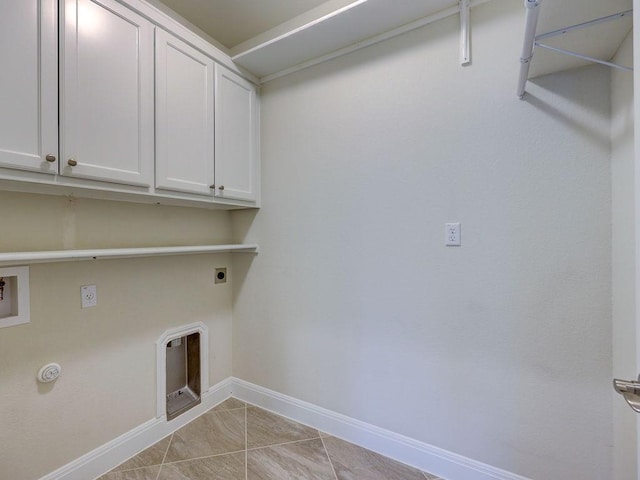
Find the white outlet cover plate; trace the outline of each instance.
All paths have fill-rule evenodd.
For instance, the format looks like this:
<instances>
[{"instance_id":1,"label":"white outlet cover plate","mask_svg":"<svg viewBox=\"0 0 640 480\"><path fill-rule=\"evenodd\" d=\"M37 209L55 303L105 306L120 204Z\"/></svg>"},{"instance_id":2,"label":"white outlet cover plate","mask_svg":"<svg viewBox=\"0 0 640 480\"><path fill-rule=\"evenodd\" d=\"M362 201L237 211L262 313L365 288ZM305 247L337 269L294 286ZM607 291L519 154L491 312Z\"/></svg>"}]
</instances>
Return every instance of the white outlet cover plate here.
<instances>
[{"instance_id":1,"label":"white outlet cover plate","mask_svg":"<svg viewBox=\"0 0 640 480\"><path fill-rule=\"evenodd\" d=\"M461 246L461 236L460 225L459 221L454 223L445 223L445 246Z\"/></svg>"},{"instance_id":2,"label":"white outlet cover plate","mask_svg":"<svg viewBox=\"0 0 640 480\"><path fill-rule=\"evenodd\" d=\"M84 286L81 286L81 296L82 308L93 307L97 305L97 292L96 285L88 285Z\"/></svg>"}]
</instances>

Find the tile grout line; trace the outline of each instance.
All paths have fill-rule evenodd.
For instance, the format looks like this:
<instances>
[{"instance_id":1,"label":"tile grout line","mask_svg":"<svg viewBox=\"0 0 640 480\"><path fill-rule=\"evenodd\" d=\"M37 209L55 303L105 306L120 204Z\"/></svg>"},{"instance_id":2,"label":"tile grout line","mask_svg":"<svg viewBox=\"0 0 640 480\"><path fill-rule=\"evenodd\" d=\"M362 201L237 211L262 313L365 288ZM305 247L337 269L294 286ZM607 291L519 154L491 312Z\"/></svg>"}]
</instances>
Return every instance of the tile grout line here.
<instances>
[{"instance_id":1,"label":"tile grout line","mask_svg":"<svg viewBox=\"0 0 640 480\"><path fill-rule=\"evenodd\" d=\"M166 449L163 456L162 460L160 464L160 468L157 474L156 479L157 480L160 478L160 474L162 470L165 463L166 457L173 440L174 433L171 433L169 441Z\"/></svg>"},{"instance_id":2,"label":"tile grout line","mask_svg":"<svg viewBox=\"0 0 640 480\"><path fill-rule=\"evenodd\" d=\"M319 437L313 437L285 442L267 445L256 447L248 448L247 451L254 451L262 449L274 447L287 445L304 442L314 440L320 439L321 437L317 436Z\"/></svg>"},{"instance_id":3,"label":"tile grout line","mask_svg":"<svg viewBox=\"0 0 640 480\"><path fill-rule=\"evenodd\" d=\"M128 468L120 470L114 470L122 465L122 464L115 467L107 473L116 473L116 472L120 473L129 472L137 470L146 469L157 466L161 466L163 464L171 442L171 438L160 463L148 465L139 466L131 468ZM143 452L139 452L139 454L135 455L128 460L130 460L139 456ZM173 433L169 435L173 438ZM153 448L153 444L152 446L147 448ZM161 441L165 438L162 439ZM144 451L147 449L143 450ZM123 462L124 463L127 461Z\"/></svg>"},{"instance_id":4,"label":"tile grout line","mask_svg":"<svg viewBox=\"0 0 640 480\"><path fill-rule=\"evenodd\" d=\"M174 433L171 433L169 442L167 447L164 453L161 463L161 465L165 463L167 454L168 454L168 451L173 441L173 439Z\"/></svg>"},{"instance_id":5,"label":"tile grout line","mask_svg":"<svg viewBox=\"0 0 640 480\"><path fill-rule=\"evenodd\" d=\"M233 455L238 454L244 452L244 450L237 450L228 452L202 456L184 459L177 460L169 462L164 463L163 465L172 465L198 460L208 459L209 458L220 457L228 455Z\"/></svg>"},{"instance_id":6,"label":"tile grout line","mask_svg":"<svg viewBox=\"0 0 640 480\"><path fill-rule=\"evenodd\" d=\"M304 439L281 443L263 446L240 450L233 451L210 455L206 455L202 456L178 460L170 462L163 462L162 466L163 465L170 465L204 459L208 458L219 457L229 455L236 454L249 451L253 451L273 447L287 445L320 439L320 437L314 437L312 438ZM142 468L149 468L147 467L140 467L134 470L138 470Z\"/></svg>"},{"instance_id":7,"label":"tile grout line","mask_svg":"<svg viewBox=\"0 0 640 480\"><path fill-rule=\"evenodd\" d=\"M338 480L335 468L329 454L324 441L324 440L321 433L320 435L320 439L322 443L323 447L324 450L332 470L335 480Z\"/></svg>"}]
</instances>

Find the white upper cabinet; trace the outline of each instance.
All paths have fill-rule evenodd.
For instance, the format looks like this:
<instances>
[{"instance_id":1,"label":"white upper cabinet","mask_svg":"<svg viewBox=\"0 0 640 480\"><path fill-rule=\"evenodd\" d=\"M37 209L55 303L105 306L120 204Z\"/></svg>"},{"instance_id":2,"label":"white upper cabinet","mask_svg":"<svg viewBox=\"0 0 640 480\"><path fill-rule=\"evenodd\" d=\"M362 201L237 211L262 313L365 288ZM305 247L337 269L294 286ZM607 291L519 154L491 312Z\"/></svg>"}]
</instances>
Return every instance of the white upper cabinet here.
<instances>
[{"instance_id":1,"label":"white upper cabinet","mask_svg":"<svg viewBox=\"0 0 640 480\"><path fill-rule=\"evenodd\" d=\"M258 118L256 86L216 63L215 129L215 197L253 202L257 200L259 184L258 169Z\"/></svg>"},{"instance_id":2,"label":"white upper cabinet","mask_svg":"<svg viewBox=\"0 0 640 480\"><path fill-rule=\"evenodd\" d=\"M2 61L2 72L0 76L0 166L55 174L58 170L58 117L57 30L57 0L1 0L0 5L0 57Z\"/></svg>"},{"instance_id":3,"label":"white upper cabinet","mask_svg":"<svg viewBox=\"0 0 640 480\"><path fill-rule=\"evenodd\" d=\"M213 60L174 36L158 28L156 32L156 188L212 196L214 180L214 85L215 77Z\"/></svg>"},{"instance_id":4,"label":"white upper cabinet","mask_svg":"<svg viewBox=\"0 0 640 480\"><path fill-rule=\"evenodd\" d=\"M217 208L254 207L259 206L259 147L257 86L237 74L229 56L142 0L0 0L0 184L11 180L11 189L122 200Z\"/></svg>"},{"instance_id":5,"label":"white upper cabinet","mask_svg":"<svg viewBox=\"0 0 640 480\"><path fill-rule=\"evenodd\" d=\"M154 80L153 63L154 27L152 23L114 0L63 0L64 7L61 38L64 43L61 53L62 92L61 107L61 156L60 175L92 179L140 186L151 186L153 179L154 144Z\"/></svg>"}]
</instances>

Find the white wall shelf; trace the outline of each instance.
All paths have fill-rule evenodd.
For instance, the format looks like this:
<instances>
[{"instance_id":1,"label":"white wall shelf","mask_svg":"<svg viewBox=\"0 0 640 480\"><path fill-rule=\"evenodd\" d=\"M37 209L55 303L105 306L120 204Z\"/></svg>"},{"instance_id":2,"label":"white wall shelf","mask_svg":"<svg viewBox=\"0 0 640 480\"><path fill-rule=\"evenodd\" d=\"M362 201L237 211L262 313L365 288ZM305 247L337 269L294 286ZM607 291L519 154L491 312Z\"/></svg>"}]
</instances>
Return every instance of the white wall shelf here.
<instances>
[{"instance_id":1,"label":"white wall shelf","mask_svg":"<svg viewBox=\"0 0 640 480\"><path fill-rule=\"evenodd\" d=\"M489 0L434 0L427 2L391 2L384 0L331 0L297 17L232 48L230 52L233 62L259 77L261 84L284 75L351 52L459 13L463 9L484 3ZM467 45L465 32L463 44Z\"/></svg>"},{"instance_id":2,"label":"white wall shelf","mask_svg":"<svg viewBox=\"0 0 640 480\"><path fill-rule=\"evenodd\" d=\"M183 255L217 253L258 253L258 244L226 244L223 245L180 246L164 247L126 248L104 249L70 250L19 252L0 253L0 266L21 265L86 260L115 259L156 256Z\"/></svg>"}]
</instances>

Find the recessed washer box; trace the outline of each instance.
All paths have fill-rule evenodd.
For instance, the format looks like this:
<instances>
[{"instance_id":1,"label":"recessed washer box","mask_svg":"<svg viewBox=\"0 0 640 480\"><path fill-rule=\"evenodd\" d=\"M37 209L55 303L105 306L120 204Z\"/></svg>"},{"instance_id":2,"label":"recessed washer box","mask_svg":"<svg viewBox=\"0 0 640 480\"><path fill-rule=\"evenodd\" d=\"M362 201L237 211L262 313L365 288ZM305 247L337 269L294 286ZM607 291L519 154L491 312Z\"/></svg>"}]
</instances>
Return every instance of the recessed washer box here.
<instances>
[{"instance_id":1,"label":"recessed washer box","mask_svg":"<svg viewBox=\"0 0 640 480\"><path fill-rule=\"evenodd\" d=\"M0 297L0 328L13 326L28 323L30 322L30 304L29 281L29 267L10 267L0 268L0 277L4 283Z\"/></svg>"}]
</instances>

